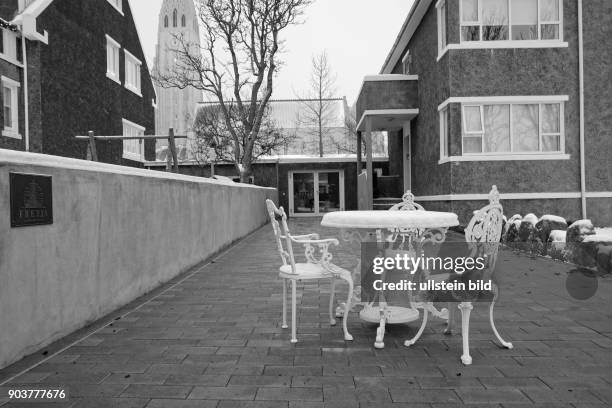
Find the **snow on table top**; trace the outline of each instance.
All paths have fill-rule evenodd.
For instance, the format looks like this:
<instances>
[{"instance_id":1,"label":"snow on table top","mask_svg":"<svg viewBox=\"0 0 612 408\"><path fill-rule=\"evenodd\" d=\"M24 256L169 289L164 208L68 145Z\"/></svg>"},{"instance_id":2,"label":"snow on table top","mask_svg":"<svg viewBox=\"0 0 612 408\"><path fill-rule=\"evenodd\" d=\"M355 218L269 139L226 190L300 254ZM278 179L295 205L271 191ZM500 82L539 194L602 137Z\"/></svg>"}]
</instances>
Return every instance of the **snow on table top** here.
<instances>
[{"instance_id":1,"label":"snow on table top","mask_svg":"<svg viewBox=\"0 0 612 408\"><path fill-rule=\"evenodd\" d=\"M425 211L339 211L325 214L321 222L321 226L340 228L425 228L448 227L460 225L456 214L447 212Z\"/></svg>"}]
</instances>

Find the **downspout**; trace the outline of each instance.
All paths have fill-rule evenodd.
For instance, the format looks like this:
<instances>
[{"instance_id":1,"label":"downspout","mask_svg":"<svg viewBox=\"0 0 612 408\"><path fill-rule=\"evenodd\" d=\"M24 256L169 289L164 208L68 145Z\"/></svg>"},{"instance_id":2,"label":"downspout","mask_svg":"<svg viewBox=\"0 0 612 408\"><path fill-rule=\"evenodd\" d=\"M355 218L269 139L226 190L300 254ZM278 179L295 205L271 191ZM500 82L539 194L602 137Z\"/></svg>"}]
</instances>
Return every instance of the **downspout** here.
<instances>
[{"instance_id":1,"label":"downspout","mask_svg":"<svg viewBox=\"0 0 612 408\"><path fill-rule=\"evenodd\" d=\"M23 26L22 29L22 57L23 61L24 83L24 116L25 126L24 130L25 144L25 151L30 152L29 122L29 102L28 79L28 70L27 55L26 38L23 32Z\"/></svg>"},{"instance_id":2,"label":"downspout","mask_svg":"<svg viewBox=\"0 0 612 408\"><path fill-rule=\"evenodd\" d=\"M580 166L581 200L582 218L587 219L586 186L585 152L585 144L584 91L584 60L583 37L583 0L578 0L578 40L579 74L579 114L580 128L579 132L580 142Z\"/></svg>"}]
</instances>

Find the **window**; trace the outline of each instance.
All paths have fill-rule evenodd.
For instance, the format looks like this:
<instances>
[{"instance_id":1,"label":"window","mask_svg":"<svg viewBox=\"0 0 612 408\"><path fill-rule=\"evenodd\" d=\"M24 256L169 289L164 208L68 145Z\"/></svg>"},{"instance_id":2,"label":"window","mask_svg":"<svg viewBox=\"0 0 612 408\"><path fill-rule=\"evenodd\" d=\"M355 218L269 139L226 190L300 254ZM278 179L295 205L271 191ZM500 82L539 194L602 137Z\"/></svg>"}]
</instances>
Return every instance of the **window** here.
<instances>
[{"instance_id":1,"label":"window","mask_svg":"<svg viewBox=\"0 0 612 408\"><path fill-rule=\"evenodd\" d=\"M181 18L181 25L182 27L186 27L186 18L184 14L183 14Z\"/></svg>"},{"instance_id":2,"label":"window","mask_svg":"<svg viewBox=\"0 0 612 408\"><path fill-rule=\"evenodd\" d=\"M112 39L110 36L106 35L107 43L107 74L106 72L107 77L111 79L120 84L119 64L119 51L121 47L119 43Z\"/></svg>"},{"instance_id":3,"label":"window","mask_svg":"<svg viewBox=\"0 0 612 408\"><path fill-rule=\"evenodd\" d=\"M18 91L20 86L19 82L13 80L3 76L1 77L2 91L2 108L3 128L2 135L7 137L20 138L18 123Z\"/></svg>"},{"instance_id":4,"label":"window","mask_svg":"<svg viewBox=\"0 0 612 408\"><path fill-rule=\"evenodd\" d=\"M563 102L553 103L502 103L480 104L462 104L462 138L463 154L480 154L545 153L562 153L564 149L563 120Z\"/></svg>"},{"instance_id":5,"label":"window","mask_svg":"<svg viewBox=\"0 0 612 408\"><path fill-rule=\"evenodd\" d=\"M409 50L407 50L402 60L402 70L404 75L408 75L410 72L411 56Z\"/></svg>"},{"instance_id":6,"label":"window","mask_svg":"<svg viewBox=\"0 0 612 408\"><path fill-rule=\"evenodd\" d=\"M450 142L449 133L449 108L448 106L440 111L440 157L443 158L449 157L450 154L449 149L449 140Z\"/></svg>"},{"instance_id":7,"label":"window","mask_svg":"<svg viewBox=\"0 0 612 408\"><path fill-rule=\"evenodd\" d=\"M443 0L438 3L437 7L438 11L438 42L439 52L445 49L447 45L447 11L446 0Z\"/></svg>"},{"instance_id":8,"label":"window","mask_svg":"<svg viewBox=\"0 0 612 408\"><path fill-rule=\"evenodd\" d=\"M168 21L168 17L166 14L164 17L164 27L166 28L168 27L169 19Z\"/></svg>"},{"instance_id":9,"label":"window","mask_svg":"<svg viewBox=\"0 0 612 408\"><path fill-rule=\"evenodd\" d=\"M177 27L177 11L178 10L174 9L173 14L173 27Z\"/></svg>"},{"instance_id":10,"label":"window","mask_svg":"<svg viewBox=\"0 0 612 408\"><path fill-rule=\"evenodd\" d=\"M512 40L516 41L533 40L561 40L562 32L562 2L558 0L460 0L461 29L461 42L480 41L495 41Z\"/></svg>"},{"instance_id":11,"label":"window","mask_svg":"<svg viewBox=\"0 0 612 408\"><path fill-rule=\"evenodd\" d=\"M17 33L7 29L0 29L0 58L4 59L12 63L18 63L19 57L21 53L20 46L20 41L18 41Z\"/></svg>"},{"instance_id":12,"label":"window","mask_svg":"<svg viewBox=\"0 0 612 408\"><path fill-rule=\"evenodd\" d=\"M122 0L107 0L117 11L123 15L122 6Z\"/></svg>"},{"instance_id":13,"label":"window","mask_svg":"<svg viewBox=\"0 0 612 408\"><path fill-rule=\"evenodd\" d=\"M139 161L144 160L144 146L143 139L132 139L128 140L123 140L123 158L133 160ZM123 136L129 136L131 137L144 135L145 128L130 121L123 118Z\"/></svg>"},{"instance_id":14,"label":"window","mask_svg":"<svg viewBox=\"0 0 612 408\"><path fill-rule=\"evenodd\" d=\"M126 50L124 50L125 56L125 87L128 89L141 96L141 61L134 56Z\"/></svg>"}]
</instances>

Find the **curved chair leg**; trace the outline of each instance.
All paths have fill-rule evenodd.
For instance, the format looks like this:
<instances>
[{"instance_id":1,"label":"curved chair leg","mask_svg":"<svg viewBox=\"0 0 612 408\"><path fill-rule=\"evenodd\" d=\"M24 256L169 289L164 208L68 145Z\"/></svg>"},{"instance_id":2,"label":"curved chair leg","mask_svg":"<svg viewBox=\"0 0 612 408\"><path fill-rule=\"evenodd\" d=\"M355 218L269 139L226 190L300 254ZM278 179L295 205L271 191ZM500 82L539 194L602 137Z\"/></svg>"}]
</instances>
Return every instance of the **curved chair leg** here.
<instances>
[{"instance_id":1,"label":"curved chair leg","mask_svg":"<svg viewBox=\"0 0 612 408\"><path fill-rule=\"evenodd\" d=\"M347 328L347 323L349 315L351 304L351 298L353 294L354 285L351 277L345 280L347 281L349 287L347 301L345 305L343 320L343 325L344 339L347 341L353 341L353 336L349 332Z\"/></svg>"},{"instance_id":2,"label":"curved chair leg","mask_svg":"<svg viewBox=\"0 0 612 408\"><path fill-rule=\"evenodd\" d=\"M291 339L291 343L297 343L297 339L296 332L297 332L296 327L297 322L296 321L296 280L292 279L291 281L292 287L292 308L291 312L292 316Z\"/></svg>"},{"instance_id":3,"label":"curved chair leg","mask_svg":"<svg viewBox=\"0 0 612 408\"><path fill-rule=\"evenodd\" d=\"M282 328L284 329L288 328L287 321L287 280L283 278L282 281L283 290L282 293L282 300L283 304L282 315Z\"/></svg>"},{"instance_id":4,"label":"curved chair leg","mask_svg":"<svg viewBox=\"0 0 612 408\"><path fill-rule=\"evenodd\" d=\"M423 308L423 320L421 326L415 336L411 339L404 342L404 346L408 347L416 343L421 336L427 324L428 318L428 312L427 308Z\"/></svg>"},{"instance_id":5,"label":"curved chair leg","mask_svg":"<svg viewBox=\"0 0 612 408\"><path fill-rule=\"evenodd\" d=\"M454 323L455 319L456 311L449 302L448 307L448 319L446 328L444 332L444 334L448 335L452 335L452 334L454 327Z\"/></svg>"},{"instance_id":6,"label":"curved chair leg","mask_svg":"<svg viewBox=\"0 0 612 408\"><path fill-rule=\"evenodd\" d=\"M498 290L497 286L494 286L494 296L489 309L489 315L491 327L495 335L499 341L502 345L503 346L509 349L513 349L513 344L510 342L505 341L500 335L497 330L495 325L494 320L493 314L494 306L498 297Z\"/></svg>"},{"instance_id":7,"label":"curved chair leg","mask_svg":"<svg viewBox=\"0 0 612 408\"><path fill-rule=\"evenodd\" d=\"M463 353L461 357L461 361L466 365L472 364L472 358L469 351L469 322L471 310L473 309L473 305L469 302L461 302L458 307L461 311L462 325L462 333Z\"/></svg>"},{"instance_id":8,"label":"curved chair leg","mask_svg":"<svg viewBox=\"0 0 612 408\"><path fill-rule=\"evenodd\" d=\"M335 324L336 326L336 321L334 317L334 305L335 289L336 281L335 277L331 277L331 289L329 305L329 313L330 325L334 326Z\"/></svg>"},{"instance_id":9,"label":"curved chair leg","mask_svg":"<svg viewBox=\"0 0 612 408\"><path fill-rule=\"evenodd\" d=\"M379 306L380 308L380 324L377 330L376 341L375 339L374 347L380 349L384 348L384 340L386 321L386 316L385 312L383 308Z\"/></svg>"}]
</instances>

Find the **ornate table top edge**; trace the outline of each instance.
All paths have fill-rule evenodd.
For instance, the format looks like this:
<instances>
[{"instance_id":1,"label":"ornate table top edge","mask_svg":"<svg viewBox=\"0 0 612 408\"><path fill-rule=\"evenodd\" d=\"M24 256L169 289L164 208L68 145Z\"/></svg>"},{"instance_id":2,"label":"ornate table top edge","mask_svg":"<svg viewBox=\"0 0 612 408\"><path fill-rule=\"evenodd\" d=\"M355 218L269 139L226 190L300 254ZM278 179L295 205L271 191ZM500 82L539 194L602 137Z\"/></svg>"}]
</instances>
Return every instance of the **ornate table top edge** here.
<instances>
[{"instance_id":1,"label":"ornate table top edge","mask_svg":"<svg viewBox=\"0 0 612 408\"><path fill-rule=\"evenodd\" d=\"M459 225L457 214L450 212L424 211L371 211L340 211L325 214L320 222L323 227L344 228L375 229L380 228L429 228L452 227Z\"/></svg>"}]
</instances>

